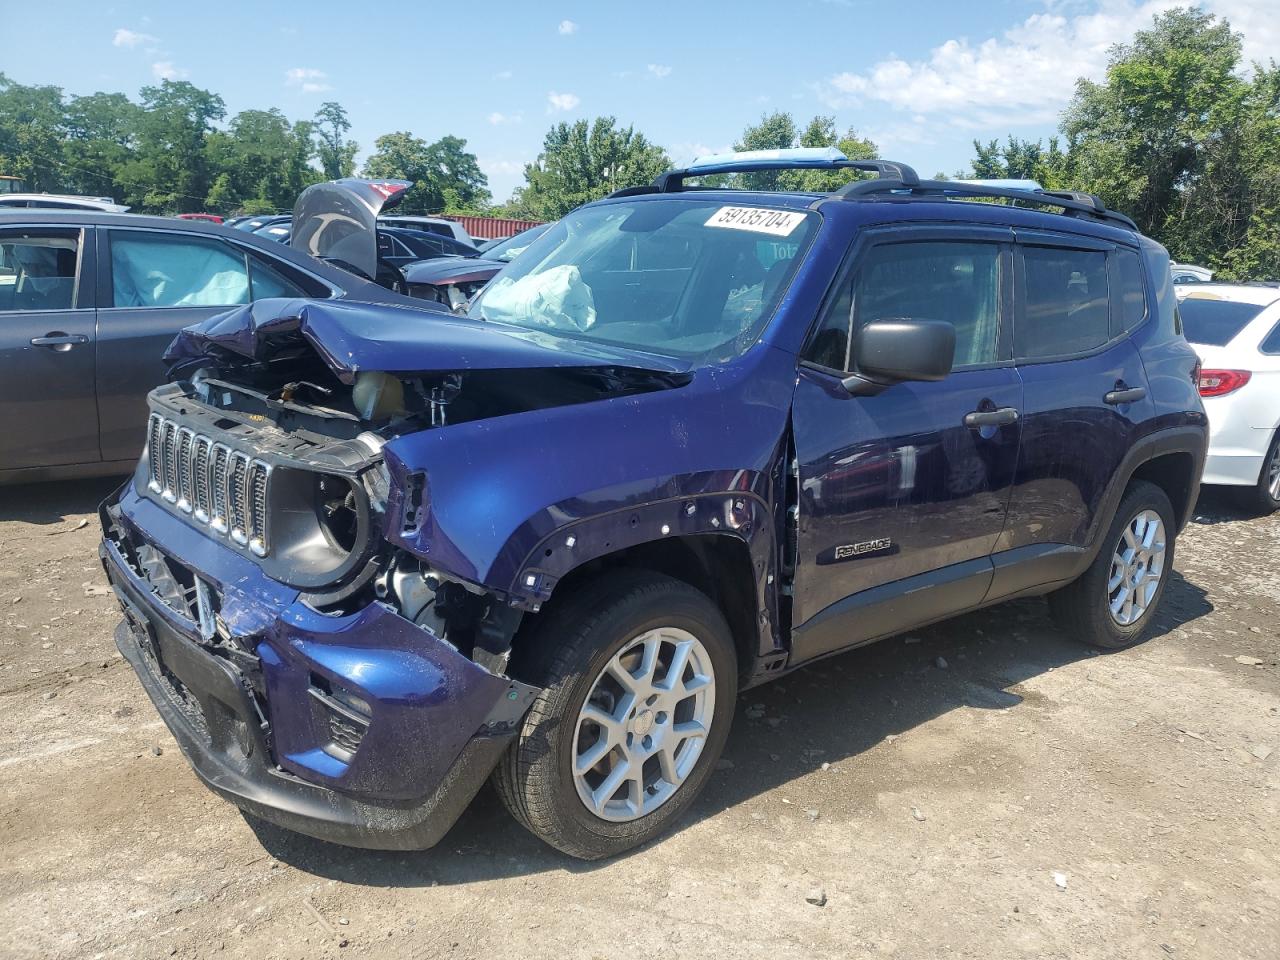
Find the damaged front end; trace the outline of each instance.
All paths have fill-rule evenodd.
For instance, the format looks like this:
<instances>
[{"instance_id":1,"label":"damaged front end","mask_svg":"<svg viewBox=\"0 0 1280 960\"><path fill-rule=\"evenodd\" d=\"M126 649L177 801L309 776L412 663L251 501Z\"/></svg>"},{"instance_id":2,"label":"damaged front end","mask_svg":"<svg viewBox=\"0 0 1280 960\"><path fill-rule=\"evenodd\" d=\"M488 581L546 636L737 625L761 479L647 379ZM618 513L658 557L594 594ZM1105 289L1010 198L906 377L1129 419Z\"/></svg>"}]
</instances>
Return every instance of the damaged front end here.
<instances>
[{"instance_id":1,"label":"damaged front end","mask_svg":"<svg viewBox=\"0 0 1280 960\"><path fill-rule=\"evenodd\" d=\"M409 309L288 301L261 301L182 332L168 353L175 381L151 393L148 444L134 478L102 506L102 559L125 615L116 640L198 773L213 789L255 815L303 833L354 846L408 849L428 847L442 836L492 769L538 690L507 674L513 637L537 601L444 570L430 554L407 549L404 532L421 518L428 493L425 471L394 482L384 450L402 436L530 410L662 389L680 382L680 370L654 370L545 346L534 337L504 338L473 321Z\"/></svg>"}]
</instances>

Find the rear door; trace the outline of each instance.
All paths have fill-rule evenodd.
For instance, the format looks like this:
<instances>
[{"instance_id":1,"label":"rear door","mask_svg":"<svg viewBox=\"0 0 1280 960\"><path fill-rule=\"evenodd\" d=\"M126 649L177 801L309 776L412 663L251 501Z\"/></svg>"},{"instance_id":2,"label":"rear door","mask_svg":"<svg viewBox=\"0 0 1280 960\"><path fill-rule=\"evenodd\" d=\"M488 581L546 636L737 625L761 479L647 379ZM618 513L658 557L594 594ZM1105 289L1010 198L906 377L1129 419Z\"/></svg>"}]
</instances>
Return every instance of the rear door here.
<instances>
[{"instance_id":1,"label":"rear door","mask_svg":"<svg viewBox=\"0 0 1280 960\"><path fill-rule=\"evenodd\" d=\"M992 580L990 557L1003 527L1017 459L1021 384L1009 358L1012 234L1007 228L894 229L862 250L831 298L802 365L793 403L793 427L798 473L798 507L793 606L793 656L797 662L967 609L980 603ZM850 353L850 331L871 320L895 317L949 320L957 330L954 372L940 382L898 383L873 396L850 396L839 379L857 365Z\"/></svg>"},{"instance_id":2,"label":"rear door","mask_svg":"<svg viewBox=\"0 0 1280 960\"><path fill-rule=\"evenodd\" d=\"M1090 238L1018 230L1014 354L1024 386L1022 441L1016 481L990 598L998 598L1032 585L1026 579L1035 571L1054 571L1031 562L1053 554L1069 559L1059 547L1083 548L1090 543L1096 526L1110 520L1099 515L1105 491L1154 409L1139 353L1127 334L1145 315L1145 299L1132 289L1134 280L1122 266L1120 253L1133 251Z\"/></svg>"},{"instance_id":3,"label":"rear door","mask_svg":"<svg viewBox=\"0 0 1280 960\"><path fill-rule=\"evenodd\" d=\"M92 228L31 226L0 228L0 406L5 418L0 430L0 470L97 462L100 458L95 387L95 318Z\"/></svg>"},{"instance_id":4,"label":"rear door","mask_svg":"<svg viewBox=\"0 0 1280 960\"><path fill-rule=\"evenodd\" d=\"M146 394L166 379L163 352L180 329L253 298L309 295L281 268L237 245L216 236L162 230L114 228L99 230L99 264L98 408L100 412L102 456L107 460L134 460L142 451L146 422Z\"/></svg>"}]
</instances>

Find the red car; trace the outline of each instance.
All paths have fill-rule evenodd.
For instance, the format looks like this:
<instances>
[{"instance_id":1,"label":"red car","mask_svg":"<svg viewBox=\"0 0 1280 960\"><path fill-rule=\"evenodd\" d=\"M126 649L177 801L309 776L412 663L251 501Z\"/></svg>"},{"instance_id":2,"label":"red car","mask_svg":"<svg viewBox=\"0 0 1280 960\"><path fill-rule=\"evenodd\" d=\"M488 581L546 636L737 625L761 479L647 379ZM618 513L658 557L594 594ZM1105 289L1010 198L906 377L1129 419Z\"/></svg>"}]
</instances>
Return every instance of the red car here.
<instances>
[{"instance_id":1,"label":"red car","mask_svg":"<svg viewBox=\"0 0 1280 960\"><path fill-rule=\"evenodd\" d=\"M177 215L179 219L203 221L220 224L224 221L221 216L205 213L185 213Z\"/></svg>"}]
</instances>

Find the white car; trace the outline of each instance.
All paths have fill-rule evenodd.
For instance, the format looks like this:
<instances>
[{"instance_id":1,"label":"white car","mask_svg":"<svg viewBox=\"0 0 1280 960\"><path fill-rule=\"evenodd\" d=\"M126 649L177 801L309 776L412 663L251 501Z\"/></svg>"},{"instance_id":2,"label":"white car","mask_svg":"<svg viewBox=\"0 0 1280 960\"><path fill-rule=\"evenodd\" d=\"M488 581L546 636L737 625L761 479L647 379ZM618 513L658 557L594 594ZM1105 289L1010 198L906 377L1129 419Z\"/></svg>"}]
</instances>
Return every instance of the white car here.
<instances>
[{"instance_id":1,"label":"white car","mask_svg":"<svg viewBox=\"0 0 1280 960\"><path fill-rule=\"evenodd\" d=\"M1176 287L1184 334L1201 359L1200 391L1210 422L1210 445L1202 482L1235 487L1243 505L1264 514L1280 509L1280 286L1197 283Z\"/></svg>"},{"instance_id":2,"label":"white car","mask_svg":"<svg viewBox=\"0 0 1280 960\"><path fill-rule=\"evenodd\" d=\"M129 206L115 203L112 198L69 195L22 193L0 194L0 209L25 208L37 208L91 211L109 213L123 213L129 210Z\"/></svg>"}]
</instances>

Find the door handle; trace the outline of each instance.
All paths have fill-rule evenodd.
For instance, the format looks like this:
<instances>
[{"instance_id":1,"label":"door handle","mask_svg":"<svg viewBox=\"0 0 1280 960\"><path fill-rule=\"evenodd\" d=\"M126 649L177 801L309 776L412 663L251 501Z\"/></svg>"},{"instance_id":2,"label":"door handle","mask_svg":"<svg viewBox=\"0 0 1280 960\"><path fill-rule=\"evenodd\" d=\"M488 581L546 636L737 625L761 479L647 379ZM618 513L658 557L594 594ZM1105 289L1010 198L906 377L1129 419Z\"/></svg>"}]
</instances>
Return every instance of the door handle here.
<instances>
[{"instance_id":1,"label":"door handle","mask_svg":"<svg viewBox=\"0 0 1280 960\"><path fill-rule=\"evenodd\" d=\"M1017 422L1019 418L1019 413L1017 409L1010 407L1003 407L992 410L982 410L970 412L964 416L963 421L964 425L972 429L995 426L1000 427L1011 425Z\"/></svg>"},{"instance_id":2,"label":"door handle","mask_svg":"<svg viewBox=\"0 0 1280 960\"><path fill-rule=\"evenodd\" d=\"M1103 401L1109 405L1119 405L1131 403L1145 398L1147 394L1146 389L1141 387L1132 388L1122 387L1106 393Z\"/></svg>"},{"instance_id":3,"label":"door handle","mask_svg":"<svg viewBox=\"0 0 1280 960\"><path fill-rule=\"evenodd\" d=\"M46 336L30 339L30 344L34 346L69 346L87 343L90 339L85 335L71 335L54 332Z\"/></svg>"}]
</instances>

